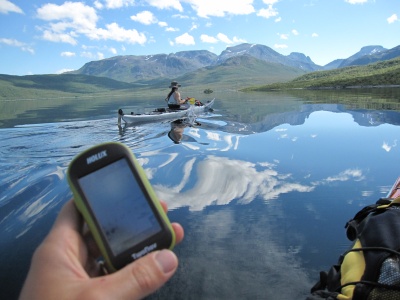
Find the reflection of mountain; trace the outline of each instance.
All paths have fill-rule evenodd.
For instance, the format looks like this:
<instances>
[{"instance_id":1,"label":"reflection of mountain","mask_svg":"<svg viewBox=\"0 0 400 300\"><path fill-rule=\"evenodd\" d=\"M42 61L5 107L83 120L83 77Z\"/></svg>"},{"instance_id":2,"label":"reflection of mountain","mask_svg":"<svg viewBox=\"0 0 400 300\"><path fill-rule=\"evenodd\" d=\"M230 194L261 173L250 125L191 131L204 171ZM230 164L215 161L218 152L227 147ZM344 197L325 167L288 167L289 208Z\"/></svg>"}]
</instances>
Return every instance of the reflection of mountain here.
<instances>
[{"instance_id":1,"label":"reflection of mountain","mask_svg":"<svg viewBox=\"0 0 400 300\"><path fill-rule=\"evenodd\" d=\"M256 132L264 132L283 124L298 125L304 124L305 120L309 117L311 113L318 111L325 111L339 113L347 113L352 115L355 122L362 126L376 126L384 124L400 125L400 113L397 111L371 110L361 109L347 109L344 105L338 104L303 104L298 111L291 111L267 115L263 121L251 124L251 129Z\"/></svg>"}]
</instances>

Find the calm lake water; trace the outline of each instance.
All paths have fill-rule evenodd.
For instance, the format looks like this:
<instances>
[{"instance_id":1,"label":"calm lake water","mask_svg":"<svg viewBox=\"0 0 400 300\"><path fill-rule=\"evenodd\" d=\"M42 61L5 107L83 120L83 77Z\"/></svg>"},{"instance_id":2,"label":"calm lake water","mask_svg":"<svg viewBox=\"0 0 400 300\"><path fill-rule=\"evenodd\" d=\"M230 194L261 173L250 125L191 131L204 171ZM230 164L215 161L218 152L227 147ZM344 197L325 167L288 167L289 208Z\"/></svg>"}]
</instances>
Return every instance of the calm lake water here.
<instances>
[{"instance_id":1,"label":"calm lake water","mask_svg":"<svg viewBox=\"0 0 400 300\"><path fill-rule=\"evenodd\" d=\"M169 218L184 225L185 241L174 249L181 260L179 270L169 283L148 299L302 299L318 278L319 271L328 269L351 244L345 237L344 225L358 210L384 196L400 174L400 88L344 91L300 91L288 93L216 93L215 111L199 119L201 126L190 127L168 122L131 127L118 128L116 112L120 107L127 111L147 110L163 104L156 97L134 101L130 99L63 99L0 101L0 236L0 299L15 299L26 275L32 253L47 233L61 207L72 196L65 178L66 167L75 155L94 144L109 141L120 141L129 146L141 162L158 196L169 204Z\"/></svg>"}]
</instances>

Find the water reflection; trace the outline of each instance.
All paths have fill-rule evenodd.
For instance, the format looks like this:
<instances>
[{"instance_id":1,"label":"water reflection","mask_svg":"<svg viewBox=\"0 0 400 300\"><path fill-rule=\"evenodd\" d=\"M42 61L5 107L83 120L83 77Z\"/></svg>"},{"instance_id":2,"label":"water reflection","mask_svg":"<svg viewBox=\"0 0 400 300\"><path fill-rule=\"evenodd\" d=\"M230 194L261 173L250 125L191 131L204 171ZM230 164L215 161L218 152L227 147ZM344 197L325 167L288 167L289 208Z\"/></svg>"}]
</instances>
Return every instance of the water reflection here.
<instances>
[{"instance_id":1,"label":"water reflection","mask_svg":"<svg viewBox=\"0 0 400 300\"><path fill-rule=\"evenodd\" d=\"M200 126L202 125L198 122L194 122L194 124L190 124L186 121L181 119L173 121L170 123L171 129L167 135L175 144L179 144L184 142L187 143L192 142L197 142L195 138L191 136L184 134L185 130L185 128L194 128L194 126Z\"/></svg>"},{"instance_id":2,"label":"water reflection","mask_svg":"<svg viewBox=\"0 0 400 300\"><path fill-rule=\"evenodd\" d=\"M326 93L292 92L284 93L218 95L214 113L199 120L200 126L182 126L176 123L161 123L142 126L117 128L115 103L97 103L98 115L107 117L102 119L56 123L52 123L50 112L59 108L47 102L45 109L31 109L40 112L40 117L16 118L3 124L25 124L33 121L39 124L0 129L0 168L0 223L2 227L0 261L4 270L0 275L0 280L7 289L1 291L0 299L15 298L29 265L30 255L51 226L58 209L71 195L65 179L65 170L72 157L91 145L108 141L121 141L131 148L143 166L159 197L167 201L171 209L170 218L183 224L186 230L186 239L175 249L181 261L179 270L170 283L152 298L195 299L232 299L236 298L291 299L301 298L318 277L318 271L327 269L348 246L342 225L362 207L385 195L399 174L396 166L400 163L399 92L386 96L375 93ZM94 117L88 105L86 112L78 114L63 101L63 107L69 112L57 114L73 118Z\"/></svg>"},{"instance_id":3,"label":"water reflection","mask_svg":"<svg viewBox=\"0 0 400 300\"><path fill-rule=\"evenodd\" d=\"M184 164L182 172L184 177L175 186L155 184L154 187L160 198L166 201L171 209L187 206L191 211L201 210L210 205L226 205L237 198L239 204L247 204L258 197L267 200L276 199L280 194L297 191L298 192L309 192L313 190L314 186L304 185L289 181L290 174L282 174L275 170L276 164L267 162L259 163L255 163L210 155L198 162L195 171L196 158L192 158ZM196 178L194 186L190 183ZM190 184L190 188L186 187Z\"/></svg>"}]
</instances>

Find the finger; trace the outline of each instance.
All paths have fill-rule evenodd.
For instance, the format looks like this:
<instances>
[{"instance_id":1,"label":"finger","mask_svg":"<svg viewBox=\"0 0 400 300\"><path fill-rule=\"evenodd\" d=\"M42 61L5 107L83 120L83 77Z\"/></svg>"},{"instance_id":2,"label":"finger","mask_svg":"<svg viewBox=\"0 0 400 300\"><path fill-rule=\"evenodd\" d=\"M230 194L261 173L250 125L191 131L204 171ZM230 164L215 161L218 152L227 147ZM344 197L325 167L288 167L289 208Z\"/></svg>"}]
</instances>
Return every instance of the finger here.
<instances>
[{"instance_id":1,"label":"finger","mask_svg":"<svg viewBox=\"0 0 400 300\"><path fill-rule=\"evenodd\" d=\"M165 213L167 213L168 209L167 203L162 200L160 200L160 203L163 208Z\"/></svg>"},{"instance_id":2,"label":"finger","mask_svg":"<svg viewBox=\"0 0 400 300\"><path fill-rule=\"evenodd\" d=\"M68 200L62 208L52 228L46 238L40 245L35 252L34 262L39 265L39 269L47 270L46 268L51 269L55 266L59 267L62 264L65 268L60 268L59 273L64 273L64 276L80 273L80 276L84 277L88 276L82 266L85 266L89 263L87 249L81 235L81 230L83 221L72 200Z\"/></svg>"},{"instance_id":3,"label":"finger","mask_svg":"<svg viewBox=\"0 0 400 300\"><path fill-rule=\"evenodd\" d=\"M178 244L183 240L184 236L184 230L182 226L178 223L172 223L172 226L175 233L176 239L176 244Z\"/></svg>"},{"instance_id":4,"label":"finger","mask_svg":"<svg viewBox=\"0 0 400 300\"><path fill-rule=\"evenodd\" d=\"M65 204L62 208L53 226L52 230L56 230L61 229L65 227L69 228L78 232L80 232L80 231L82 227L82 219L74 204L73 200L72 199L65 203Z\"/></svg>"},{"instance_id":5,"label":"finger","mask_svg":"<svg viewBox=\"0 0 400 300\"><path fill-rule=\"evenodd\" d=\"M178 260L175 254L169 250L161 250L149 254L130 264L121 270L113 274L98 279L101 283L98 288L101 289L101 293L104 297L104 299L140 299L154 292L162 286L176 271L178 264Z\"/></svg>"},{"instance_id":6,"label":"finger","mask_svg":"<svg viewBox=\"0 0 400 300\"><path fill-rule=\"evenodd\" d=\"M176 238L176 242L177 244L181 242L183 240L184 236L184 230L182 226L178 223L173 223L171 224L175 232ZM168 210L167 206L167 203L161 200L160 199L160 204L161 204L165 212L166 214Z\"/></svg>"}]
</instances>

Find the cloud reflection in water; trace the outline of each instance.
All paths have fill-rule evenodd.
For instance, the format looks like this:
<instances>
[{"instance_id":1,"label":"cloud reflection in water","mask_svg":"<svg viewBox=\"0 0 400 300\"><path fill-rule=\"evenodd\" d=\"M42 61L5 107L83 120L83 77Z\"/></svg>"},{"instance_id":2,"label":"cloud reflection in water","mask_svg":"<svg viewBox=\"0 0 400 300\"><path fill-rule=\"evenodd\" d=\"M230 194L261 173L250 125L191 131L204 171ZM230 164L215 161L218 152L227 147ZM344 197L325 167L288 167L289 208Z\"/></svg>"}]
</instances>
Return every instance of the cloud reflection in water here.
<instances>
[{"instance_id":1,"label":"cloud reflection in water","mask_svg":"<svg viewBox=\"0 0 400 300\"><path fill-rule=\"evenodd\" d=\"M184 175L180 182L174 186L169 186L155 183L154 188L159 197L167 202L171 209L182 207L188 207L193 211L201 210L208 206L213 204L220 205L225 205L236 199L240 199L240 203L248 203L257 197L261 197L265 200L275 199L281 194L295 191L300 192L309 192L313 190L315 186L309 186L298 183L290 182L290 174L280 174L278 171L274 170L275 164L267 163L253 163L245 161L210 155L195 165L196 159L194 158L188 161L184 166ZM197 179L195 185L191 188L185 189L189 183L189 179L194 171L194 167L197 167L196 171Z\"/></svg>"}]
</instances>

